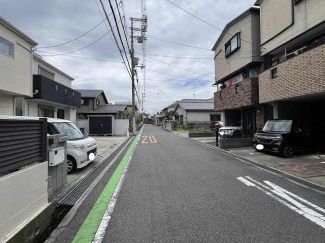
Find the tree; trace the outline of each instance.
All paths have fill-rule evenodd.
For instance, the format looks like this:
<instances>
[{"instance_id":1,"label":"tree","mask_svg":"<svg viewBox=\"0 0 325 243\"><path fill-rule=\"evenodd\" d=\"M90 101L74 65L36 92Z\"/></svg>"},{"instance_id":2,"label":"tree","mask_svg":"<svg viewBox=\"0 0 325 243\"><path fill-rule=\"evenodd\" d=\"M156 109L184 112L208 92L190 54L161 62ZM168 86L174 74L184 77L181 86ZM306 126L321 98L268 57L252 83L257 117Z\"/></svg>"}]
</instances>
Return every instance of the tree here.
<instances>
[{"instance_id":1,"label":"tree","mask_svg":"<svg viewBox=\"0 0 325 243\"><path fill-rule=\"evenodd\" d=\"M131 115L132 112L130 110L126 109L123 114L125 120L126 119L130 119Z\"/></svg>"}]
</instances>

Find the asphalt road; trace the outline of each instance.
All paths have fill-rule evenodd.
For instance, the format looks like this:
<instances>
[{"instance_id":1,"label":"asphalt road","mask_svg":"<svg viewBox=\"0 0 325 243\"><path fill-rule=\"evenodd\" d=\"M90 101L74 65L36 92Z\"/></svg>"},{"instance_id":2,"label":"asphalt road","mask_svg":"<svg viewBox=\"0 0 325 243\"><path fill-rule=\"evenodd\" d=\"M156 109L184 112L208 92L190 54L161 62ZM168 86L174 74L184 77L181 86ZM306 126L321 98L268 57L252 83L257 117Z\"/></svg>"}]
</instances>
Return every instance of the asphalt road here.
<instances>
[{"instance_id":1,"label":"asphalt road","mask_svg":"<svg viewBox=\"0 0 325 243\"><path fill-rule=\"evenodd\" d=\"M245 163L218 151L150 125L146 125L134 152L114 209L102 241L96 242L152 242L278 242L325 242L325 195L249 164ZM67 228L55 242L71 242L77 233L117 165L115 165L103 178L86 199Z\"/></svg>"},{"instance_id":2,"label":"asphalt road","mask_svg":"<svg viewBox=\"0 0 325 243\"><path fill-rule=\"evenodd\" d=\"M151 143L149 138L142 137L135 151L124 183L104 238L104 242L260 242L325 242L325 229L292 209L298 204L287 202L292 208L280 201L264 192L268 189L260 190L254 186L248 186L236 178L248 176L259 182L269 181L320 207L325 208L325 196L319 193L291 182L261 169L237 160L214 150L172 134L146 124L142 136L153 136L158 143ZM303 205L313 208L304 201Z\"/></svg>"}]
</instances>

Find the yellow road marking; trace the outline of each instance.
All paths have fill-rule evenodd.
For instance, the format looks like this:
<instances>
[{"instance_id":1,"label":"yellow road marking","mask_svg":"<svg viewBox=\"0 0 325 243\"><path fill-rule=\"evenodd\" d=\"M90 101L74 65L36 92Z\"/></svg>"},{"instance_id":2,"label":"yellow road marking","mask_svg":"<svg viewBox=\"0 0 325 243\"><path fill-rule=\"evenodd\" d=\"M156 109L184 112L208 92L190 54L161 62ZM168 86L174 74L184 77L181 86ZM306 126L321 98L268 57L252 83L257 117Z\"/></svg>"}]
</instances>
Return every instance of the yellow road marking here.
<instances>
[{"instance_id":1,"label":"yellow road marking","mask_svg":"<svg viewBox=\"0 0 325 243\"><path fill-rule=\"evenodd\" d=\"M154 136L149 136L150 141L152 144L156 144L157 142L157 141Z\"/></svg>"},{"instance_id":2,"label":"yellow road marking","mask_svg":"<svg viewBox=\"0 0 325 243\"><path fill-rule=\"evenodd\" d=\"M146 142L146 141L148 137L149 136L143 136L144 139L143 140L141 143L144 144L148 144L148 142Z\"/></svg>"}]
</instances>

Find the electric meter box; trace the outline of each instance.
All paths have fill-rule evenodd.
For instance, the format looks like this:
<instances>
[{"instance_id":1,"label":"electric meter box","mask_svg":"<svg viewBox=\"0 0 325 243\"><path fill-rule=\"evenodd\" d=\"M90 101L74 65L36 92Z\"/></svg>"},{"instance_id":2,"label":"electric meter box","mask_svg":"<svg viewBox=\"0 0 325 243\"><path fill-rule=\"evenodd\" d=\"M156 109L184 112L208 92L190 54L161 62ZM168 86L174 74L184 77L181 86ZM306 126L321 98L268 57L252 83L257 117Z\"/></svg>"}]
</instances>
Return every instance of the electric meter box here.
<instances>
[{"instance_id":1,"label":"electric meter box","mask_svg":"<svg viewBox=\"0 0 325 243\"><path fill-rule=\"evenodd\" d=\"M49 166L55 166L59 164L64 162L65 158L65 148L63 147L57 147L59 148L50 149L49 152Z\"/></svg>"}]
</instances>

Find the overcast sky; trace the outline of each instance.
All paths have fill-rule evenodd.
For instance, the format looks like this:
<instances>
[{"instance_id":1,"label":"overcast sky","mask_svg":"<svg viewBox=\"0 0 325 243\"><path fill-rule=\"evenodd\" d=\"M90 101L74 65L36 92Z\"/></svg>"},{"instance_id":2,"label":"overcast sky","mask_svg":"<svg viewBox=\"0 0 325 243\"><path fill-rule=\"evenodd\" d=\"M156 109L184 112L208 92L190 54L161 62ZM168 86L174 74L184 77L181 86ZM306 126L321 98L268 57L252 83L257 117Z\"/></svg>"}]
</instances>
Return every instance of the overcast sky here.
<instances>
[{"instance_id":1,"label":"overcast sky","mask_svg":"<svg viewBox=\"0 0 325 243\"><path fill-rule=\"evenodd\" d=\"M38 50L45 60L49 62L74 78L73 89L103 89L110 102L121 101L131 101L131 81L124 68L119 54L110 34L87 48L67 55L49 56L54 55L45 52L60 54L73 51L86 46L95 41L108 32L108 24L103 23L88 34L79 39L68 44L52 48L40 48L60 44L75 38L90 30L103 20L97 4L100 6L99 0L12 0L8 1L2 1L0 11L1 16L39 43ZM160 110L175 101L186 98L193 98L195 89L195 98L212 98L216 89L212 87L214 74L214 64L212 48L221 32L198 20L174 6L166 0L147 0L148 30L147 50L148 56L146 65L147 69L147 74L153 81L147 78L145 86L146 93L145 110L152 115L156 109ZM176 4L214 25L222 29L230 21L253 5L256 0L171 0ZM123 0L127 24L130 28L130 17L141 17L141 0ZM151 37L198 47L202 49L191 48L160 41ZM138 68L140 93L144 91L143 72ZM142 64L141 45L135 42L135 50ZM108 0L103 0L107 13L111 13ZM187 59L181 58L159 57L157 56L191 57ZM162 62L182 68L177 68L161 63ZM111 3L116 6L115 0ZM120 6L121 15L123 12Z\"/></svg>"}]
</instances>

